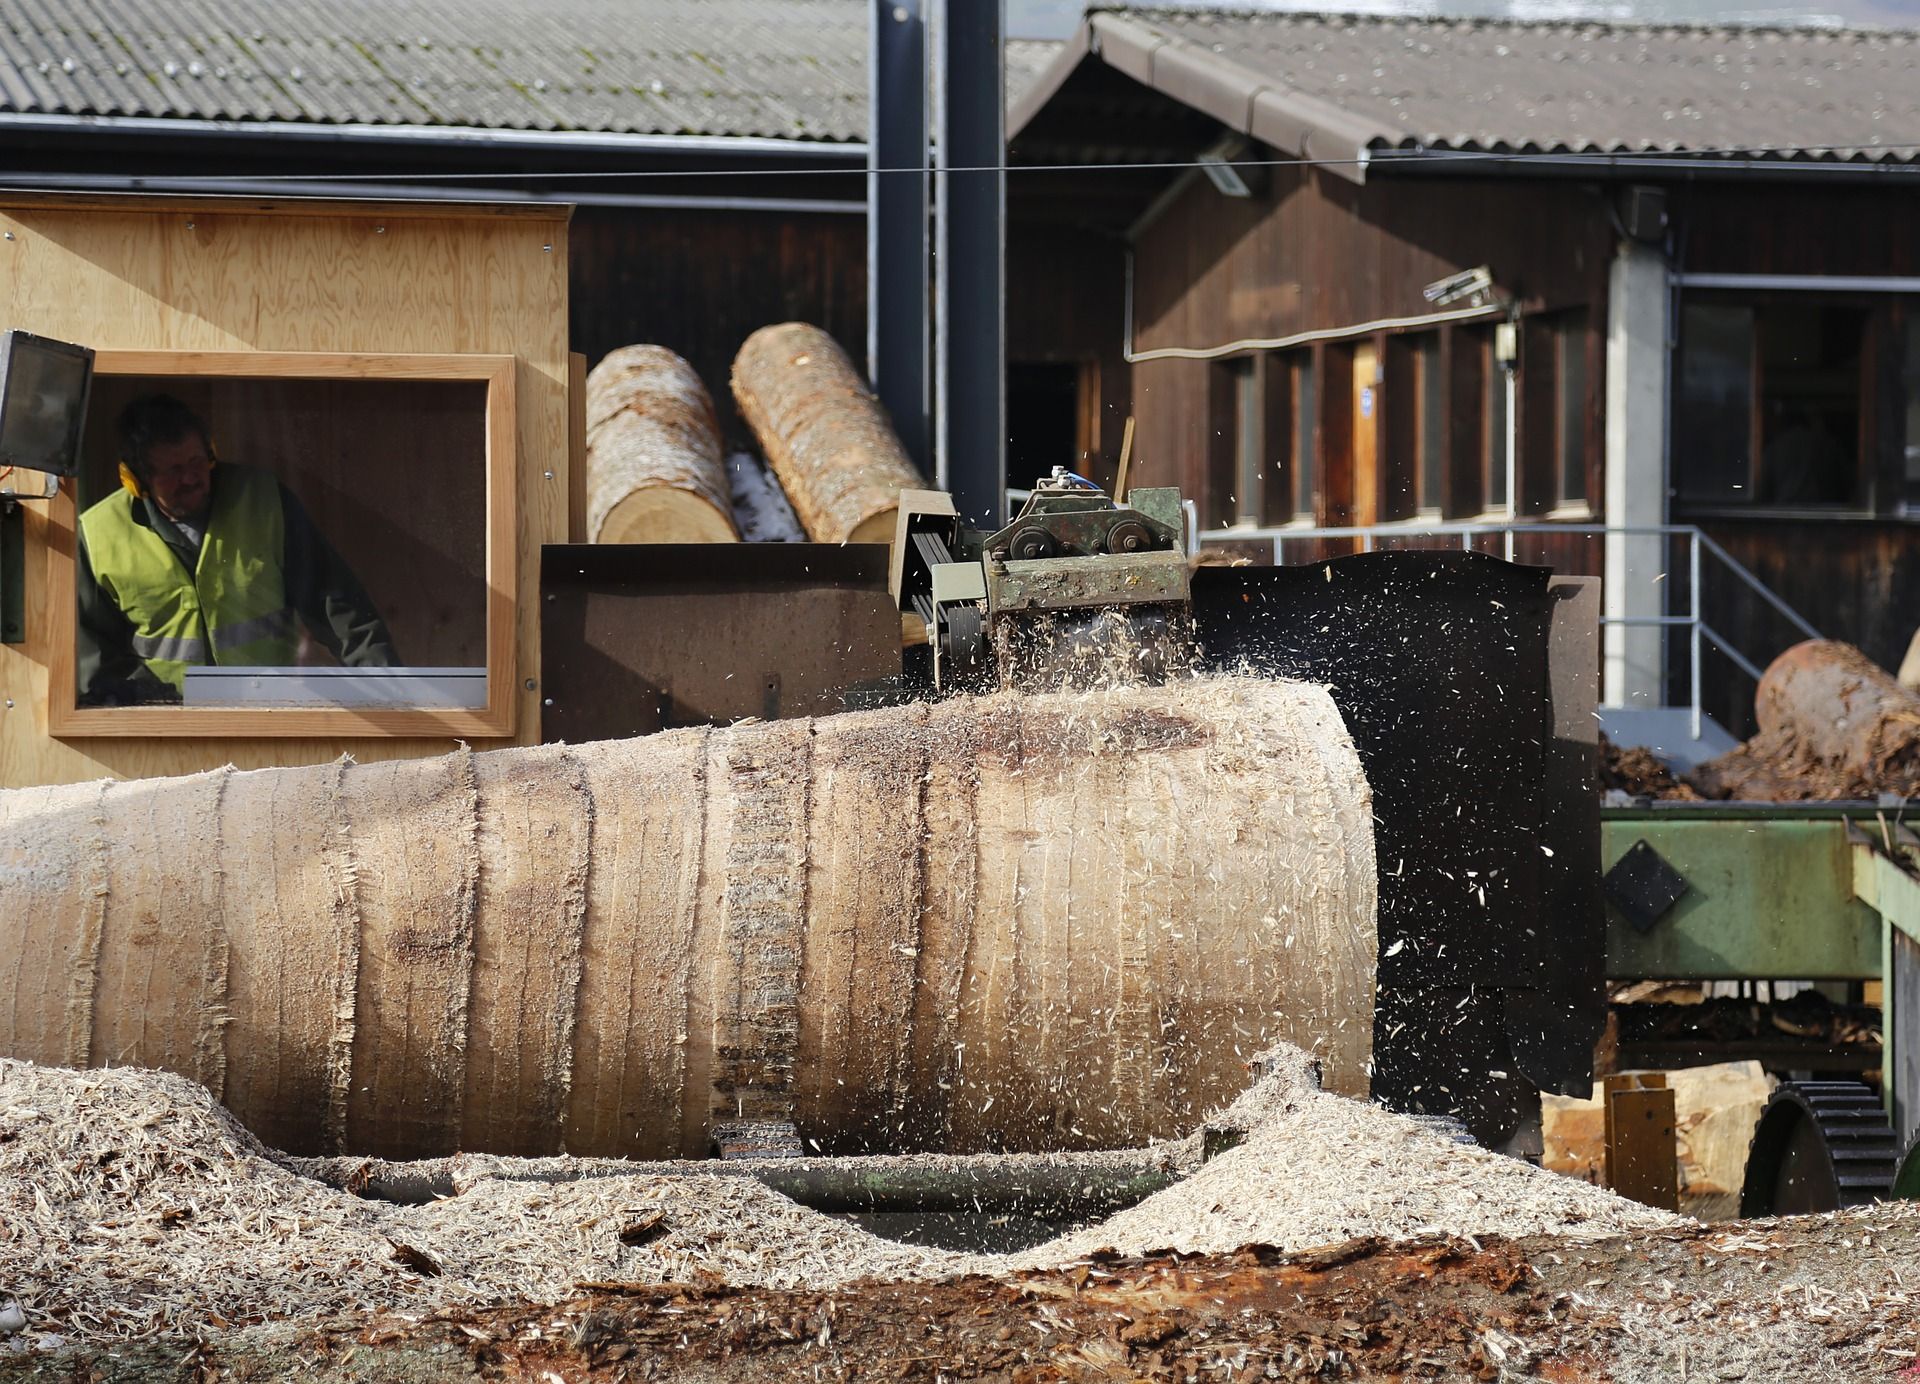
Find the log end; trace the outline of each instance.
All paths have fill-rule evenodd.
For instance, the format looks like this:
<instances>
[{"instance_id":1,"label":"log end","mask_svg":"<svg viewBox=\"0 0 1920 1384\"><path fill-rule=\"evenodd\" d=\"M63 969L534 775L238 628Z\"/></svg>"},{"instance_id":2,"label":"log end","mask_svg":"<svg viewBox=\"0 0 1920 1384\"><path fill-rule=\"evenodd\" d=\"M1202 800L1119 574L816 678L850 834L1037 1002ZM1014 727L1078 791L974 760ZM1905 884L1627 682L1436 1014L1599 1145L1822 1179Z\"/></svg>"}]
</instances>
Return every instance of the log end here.
<instances>
[{"instance_id":1,"label":"log end","mask_svg":"<svg viewBox=\"0 0 1920 1384\"><path fill-rule=\"evenodd\" d=\"M732 517L698 494L668 486L651 486L634 491L617 503L603 520L595 540L600 543L732 543L741 541Z\"/></svg>"},{"instance_id":2,"label":"log end","mask_svg":"<svg viewBox=\"0 0 1920 1384\"><path fill-rule=\"evenodd\" d=\"M898 506L889 506L875 512L862 520L851 529L845 541L849 543L871 543L890 544L896 535Z\"/></svg>"}]
</instances>

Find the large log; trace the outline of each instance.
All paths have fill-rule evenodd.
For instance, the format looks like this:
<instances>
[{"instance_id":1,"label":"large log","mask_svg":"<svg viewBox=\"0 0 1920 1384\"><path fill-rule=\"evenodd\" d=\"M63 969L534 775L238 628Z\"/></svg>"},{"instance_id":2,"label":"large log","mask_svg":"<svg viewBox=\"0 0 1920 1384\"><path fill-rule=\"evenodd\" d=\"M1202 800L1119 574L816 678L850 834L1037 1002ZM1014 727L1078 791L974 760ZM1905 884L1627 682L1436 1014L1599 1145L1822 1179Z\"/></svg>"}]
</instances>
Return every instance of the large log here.
<instances>
[{"instance_id":1,"label":"large log","mask_svg":"<svg viewBox=\"0 0 1920 1384\"><path fill-rule=\"evenodd\" d=\"M1319 1053L1330 1089L1364 1094L1370 1053L1377 927L1370 800L1355 750L1324 688L1230 679L1082 695L1005 696L573 746L0 792L0 1054L47 1063L159 1066L202 1081L268 1143L289 1151L428 1158L460 1151L702 1157L716 1120L792 1120L820 1152L1090 1148L1179 1134L1245 1085L1244 1060L1283 1038Z\"/></svg>"},{"instance_id":2,"label":"large log","mask_svg":"<svg viewBox=\"0 0 1920 1384\"><path fill-rule=\"evenodd\" d=\"M1791 647L1769 665L1756 691L1755 709L1759 732L1749 743L1697 769L1691 781L1710 796L1760 800L1871 799L1882 793L1920 796L1920 693L1903 686L1855 647L1838 641L1812 640Z\"/></svg>"},{"instance_id":3,"label":"large log","mask_svg":"<svg viewBox=\"0 0 1920 1384\"><path fill-rule=\"evenodd\" d=\"M732 387L736 400L810 538L820 542L892 542L900 491L926 484L901 447L881 405L835 340L821 329L799 322L761 328L744 343L733 364Z\"/></svg>"},{"instance_id":4,"label":"large log","mask_svg":"<svg viewBox=\"0 0 1920 1384\"><path fill-rule=\"evenodd\" d=\"M739 539L731 508L730 483L713 404L698 376L684 359L661 346L637 345L620 348L601 361L588 376L586 408L587 531L593 541L608 543L663 542L731 542Z\"/></svg>"}]
</instances>

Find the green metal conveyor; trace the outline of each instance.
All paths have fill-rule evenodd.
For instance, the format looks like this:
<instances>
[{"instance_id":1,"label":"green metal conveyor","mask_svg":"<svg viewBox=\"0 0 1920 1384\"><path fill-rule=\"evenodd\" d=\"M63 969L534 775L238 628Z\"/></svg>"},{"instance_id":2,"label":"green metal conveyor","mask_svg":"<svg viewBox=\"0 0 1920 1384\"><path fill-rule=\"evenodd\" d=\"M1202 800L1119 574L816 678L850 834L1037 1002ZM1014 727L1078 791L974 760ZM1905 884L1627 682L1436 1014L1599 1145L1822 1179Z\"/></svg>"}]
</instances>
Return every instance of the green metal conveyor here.
<instances>
[{"instance_id":1,"label":"green metal conveyor","mask_svg":"<svg viewBox=\"0 0 1920 1384\"><path fill-rule=\"evenodd\" d=\"M1606 872L1608 980L1801 980L1882 982L1882 1100L1899 1147L1909 1147L1920 1121L1920 1039L1911 1016L1920 1015L1920 838L1900 821L1900 809L1867 804L1767 805L1678 803L1602 810L1602 869Z\"/></svg>"}]
</instances>

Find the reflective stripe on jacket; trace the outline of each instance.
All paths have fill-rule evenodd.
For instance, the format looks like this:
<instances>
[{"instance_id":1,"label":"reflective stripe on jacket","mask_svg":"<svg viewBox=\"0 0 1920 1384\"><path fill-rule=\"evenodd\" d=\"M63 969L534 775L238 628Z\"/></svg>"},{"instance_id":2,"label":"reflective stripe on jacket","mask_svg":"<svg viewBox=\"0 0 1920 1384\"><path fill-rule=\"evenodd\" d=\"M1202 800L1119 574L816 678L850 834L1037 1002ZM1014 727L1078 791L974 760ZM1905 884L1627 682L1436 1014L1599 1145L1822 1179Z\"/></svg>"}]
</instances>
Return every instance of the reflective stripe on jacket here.
<instances>
[{"instance_id":1,"label":"reflective stripe on jacket","mask_svg":"<svg viewBox=\"0 0 1920 1384\"><path fill-rule=\"evenodd\" d=\"M132 622L134 651L160 680L182 690L186 668L193 665L270 666L291 664L296 656L298 623L287 603L284 578L285 520L277 479L251 468L222 463L215 470L212 508L196 565L191 572L168 542L135 516L140 501L123 489L90 507L80 518L96 583Z\"/></svg>"}]
</instances>

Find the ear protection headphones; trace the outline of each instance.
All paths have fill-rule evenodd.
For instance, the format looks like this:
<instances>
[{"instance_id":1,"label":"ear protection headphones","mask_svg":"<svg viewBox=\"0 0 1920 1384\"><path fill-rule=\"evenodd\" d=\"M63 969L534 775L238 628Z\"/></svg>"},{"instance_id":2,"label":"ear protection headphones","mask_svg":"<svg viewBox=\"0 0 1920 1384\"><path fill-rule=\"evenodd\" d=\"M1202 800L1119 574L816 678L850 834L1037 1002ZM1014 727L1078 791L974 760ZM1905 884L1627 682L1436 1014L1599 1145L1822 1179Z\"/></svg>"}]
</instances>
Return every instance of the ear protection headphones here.
<instances>
[{"instance_id":1,"label":"ear protection headphones","mask_svg":"<svg viewBox=\"0 0 1920 1384\"><path fill-rule=\"evenodd\" d=\"M143 498L146 492L140 479L128 461L123 458L118 463L118 476L120 485L136 499ZM209 460L218 465L219 457L213 439L209 436L205 439Z\"/></svg>"}]
</instances>

